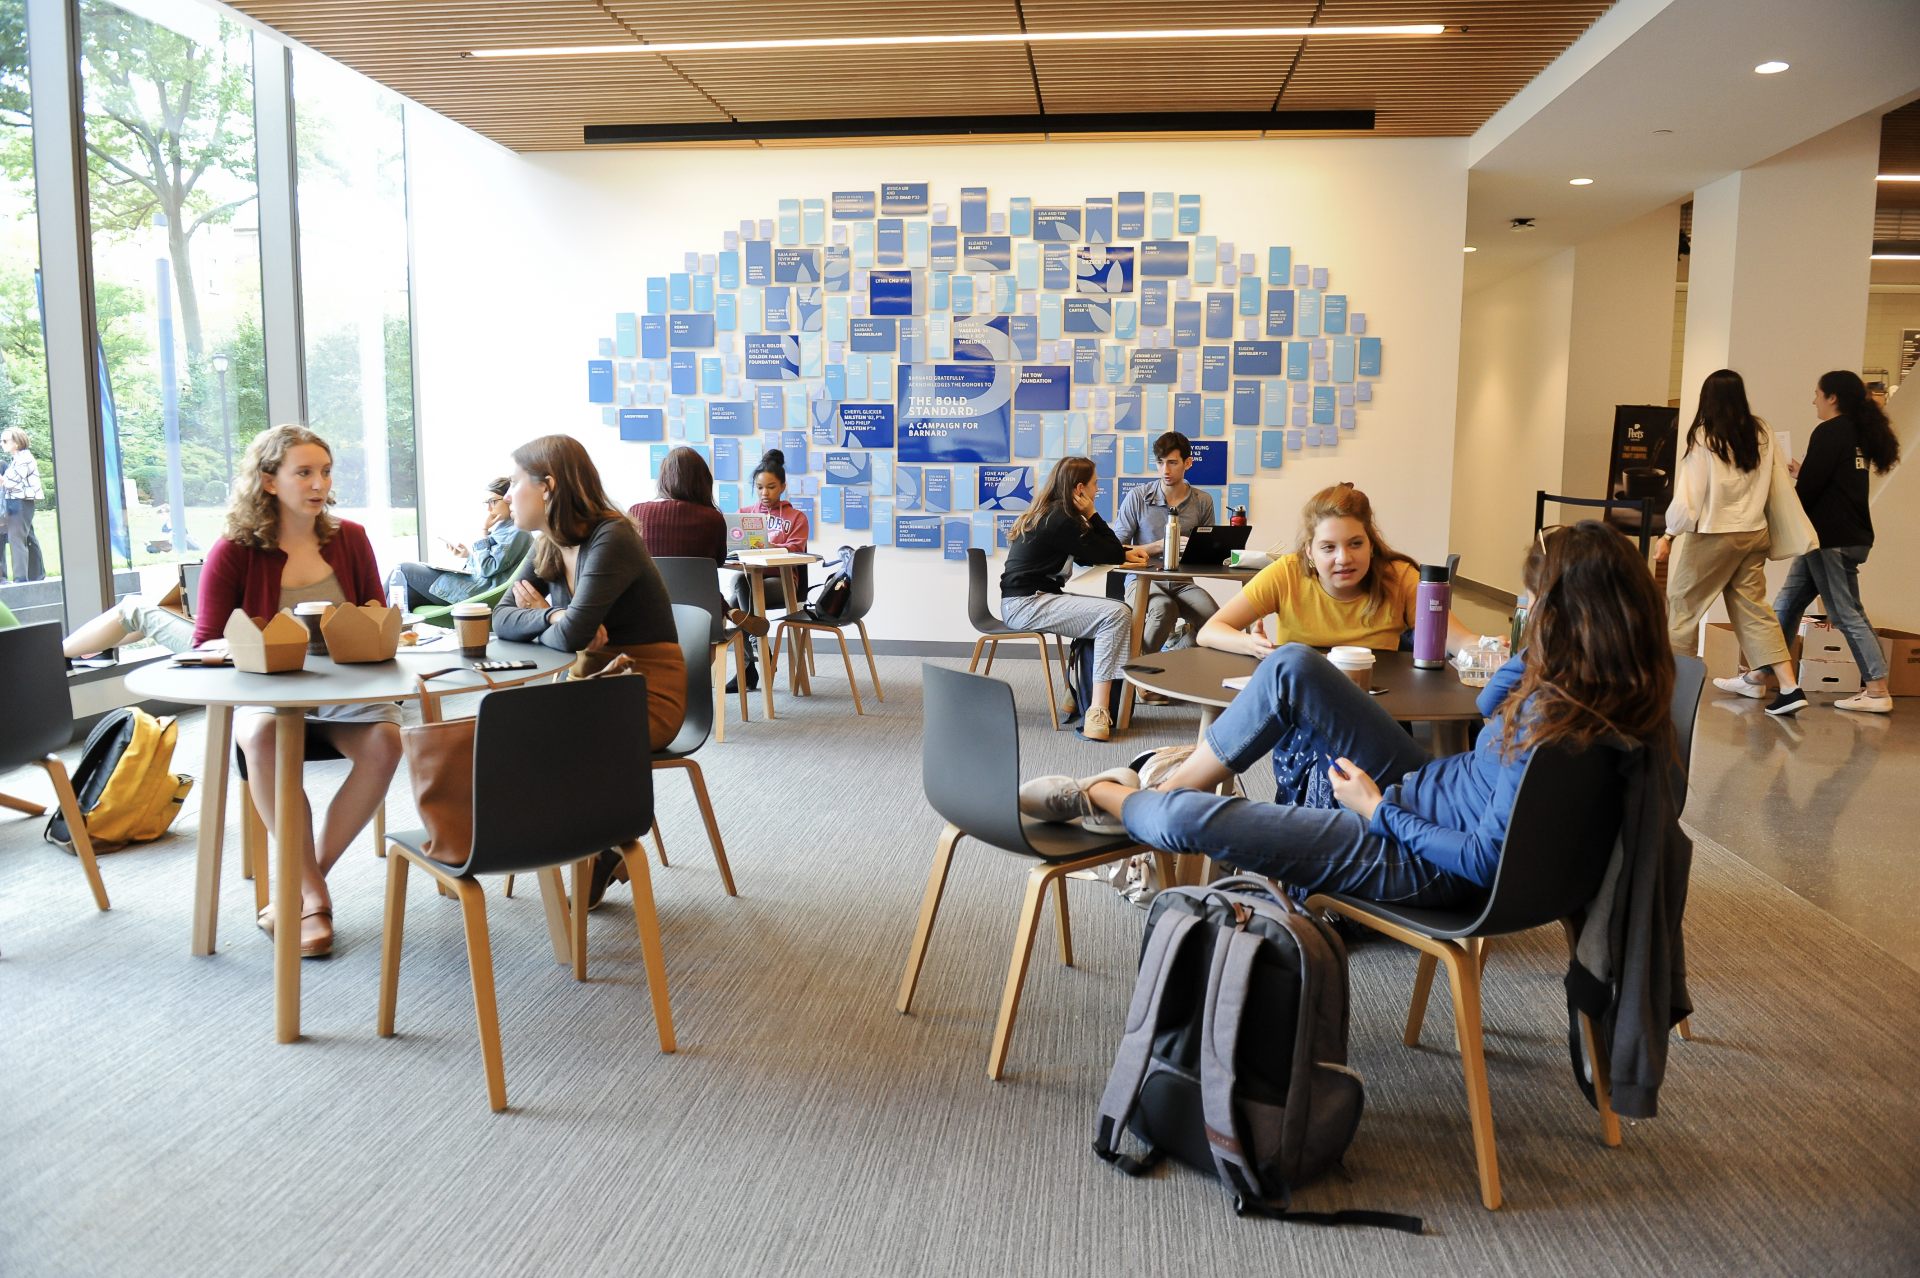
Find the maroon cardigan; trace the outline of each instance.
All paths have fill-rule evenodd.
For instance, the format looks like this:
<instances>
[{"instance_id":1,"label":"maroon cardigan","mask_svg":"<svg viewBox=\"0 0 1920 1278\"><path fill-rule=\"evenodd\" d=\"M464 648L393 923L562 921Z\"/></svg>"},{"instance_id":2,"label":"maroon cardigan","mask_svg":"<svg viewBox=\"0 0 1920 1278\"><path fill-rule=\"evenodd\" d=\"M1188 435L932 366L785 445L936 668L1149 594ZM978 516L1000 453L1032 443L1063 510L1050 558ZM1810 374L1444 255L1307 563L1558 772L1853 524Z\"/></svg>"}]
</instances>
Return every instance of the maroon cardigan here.
<instances>
[{"instance_id":1,"label":"maroon cardigan","mask_svg":"<svg viewBox=\"0 0 1920 1278\"><path fill-rule=\"evenodd\" d=\"M283 551L250 548L223 537L214 543L203 567L195 610L194 645L223 634L234 608L243 609L249 617L264 618L278 611L282 578L287 558ZM321 557L334 571L349 602L361 603L384 600L386 590L369 540L362 525L340 519L338 532L320 551Z\"/></svg>"}]
</instances>

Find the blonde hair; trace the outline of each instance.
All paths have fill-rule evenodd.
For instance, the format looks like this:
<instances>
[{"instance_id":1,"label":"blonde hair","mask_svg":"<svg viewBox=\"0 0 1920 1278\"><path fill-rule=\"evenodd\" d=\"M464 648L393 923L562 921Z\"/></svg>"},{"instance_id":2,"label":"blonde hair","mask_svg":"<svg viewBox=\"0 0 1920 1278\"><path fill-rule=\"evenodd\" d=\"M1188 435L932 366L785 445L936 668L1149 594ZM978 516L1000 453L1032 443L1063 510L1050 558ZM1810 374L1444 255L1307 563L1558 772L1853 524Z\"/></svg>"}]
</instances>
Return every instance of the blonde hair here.
<instances>
[{"instance_id":1,"label":"blonde hair","mask_svg":"<svg viewBox=\"0 0 1920 1278\"><path fill-rule=\"evenodd\" d=\"M235 543L257 549L277 549L280 524L280 507L276 496L265 489L265 477L276 475L292 448L303 445L319 446L332 458L331 448L324 439L302 425L278 425L261 433L250 443L235 479L235 486L229 502L223 536ZM339 521L326 509L315 518L315 530L319 544L325 547L339 529ZM330 490L326 506L333 506L336 497Z\"/></svg>"},{"instance_id":2,"label":"blonde hair","mask_svg":"<svg viewBox=\"0 0 1920 1278\"><path fill-rule=\"evenodd\" d=\"M1369 618L1393 602L1392 585L1385 568L1398 562L1417 567L1412 558L1392 549L1379 533L1369 497L1350 482L1343 482L1321 490L1312 496L1303 507L1296 553L1302 572L1309 578L1318 579L1311 551L1317 525L1328 518L1351 518L1362 525L1370 545L1371 559L1367 575L1361 583L1368 600L1362 614Z\"/></svg>"},{"instance_id":3,"label":"blonde hair","mask_svg":"<svg viewBox=\"0 0 1920 1278\"><path fill-rule=\"evenodd\" d=\"M30 447L30 441L24 430L14 426L0 433L0 447L11 449L25 449Z\"/></svg>"}]
</instances>

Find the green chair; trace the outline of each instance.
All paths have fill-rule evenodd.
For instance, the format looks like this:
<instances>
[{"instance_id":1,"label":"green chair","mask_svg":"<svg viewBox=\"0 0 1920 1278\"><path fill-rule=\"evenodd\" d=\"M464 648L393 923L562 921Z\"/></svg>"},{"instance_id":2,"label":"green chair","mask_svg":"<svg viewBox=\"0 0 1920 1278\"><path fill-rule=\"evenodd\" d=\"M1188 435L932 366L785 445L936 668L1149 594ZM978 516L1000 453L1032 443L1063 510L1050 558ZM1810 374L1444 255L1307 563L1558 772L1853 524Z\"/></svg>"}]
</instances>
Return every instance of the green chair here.
<instances>
[{"instance_id":1,"label":"green chair","mask_svg":"<svg viewBox=\"0 0 1920 1278\"><path fill-rule=\"evenodd\" d=\"M0 603L0 629L6 629L15 627L19 624L16 617L4 603Z\"/></svg>"},{"instance_id":2,"label":"green chair","mask_svg":"<svg viewBox=\"0 0 1920 1278\"><path fill-rule=\"evenodd\" d=\"M433 605L417 610L416 617L418 622L446 628L452 628L451 611L455 604ZM512 584L511 579L496 587L462 601L466 603L484 603L493 606L506 596Z\"/></svg>"}]
</instances>

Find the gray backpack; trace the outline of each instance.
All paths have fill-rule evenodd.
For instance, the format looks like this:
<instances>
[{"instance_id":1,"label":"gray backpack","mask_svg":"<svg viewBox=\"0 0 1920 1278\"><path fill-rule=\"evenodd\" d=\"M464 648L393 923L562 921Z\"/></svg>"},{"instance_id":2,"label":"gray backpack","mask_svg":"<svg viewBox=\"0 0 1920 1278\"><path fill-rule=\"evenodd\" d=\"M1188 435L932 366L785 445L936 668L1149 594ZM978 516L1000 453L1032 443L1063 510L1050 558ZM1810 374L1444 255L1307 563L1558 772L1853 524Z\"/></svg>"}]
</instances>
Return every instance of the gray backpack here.
<instances>
[{"instance_id":1,"label":"gray backpack","mask_svg":"<svg viewBox=\"0 0 1920 1278\"><path fill-rule=\"evenodd\" d=\"M1145 1174L1165 1155L1217 1177L1233 1195L1235 1211L1324 1225L1365 1224L1420 1233L1420 1218L1371 1211L1291 1212L1291 1192L1338 1163L1356 1132L1364 1102L1363 1079L1347 1067L1348 981L1344 947L1331 926L1307 914L1270 880L1243 874L1203 887L1170 888L1153 901L1126 1029L1101 1101L1093 1149L1130 1176ZM1148 1147L1140 1157L1122 1154L1117 1142L1127 1129Z\"/></svg>"}]
</instances>

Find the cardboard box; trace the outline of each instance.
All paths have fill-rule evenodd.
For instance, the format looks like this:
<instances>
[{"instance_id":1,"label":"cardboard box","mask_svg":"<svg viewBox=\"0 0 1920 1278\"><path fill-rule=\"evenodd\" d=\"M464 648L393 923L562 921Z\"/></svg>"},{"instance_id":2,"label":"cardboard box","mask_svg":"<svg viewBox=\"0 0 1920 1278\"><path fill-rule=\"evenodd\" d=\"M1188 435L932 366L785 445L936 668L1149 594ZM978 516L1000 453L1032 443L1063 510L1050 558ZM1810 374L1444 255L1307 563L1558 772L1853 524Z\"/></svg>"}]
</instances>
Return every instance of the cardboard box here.
<instances>
[{"instance_id":1,"label":"cardboard box","mask_svg":"<svg viewBox=\"0 0 1920 1278\"><path fill-rule=\"evenodd\" d=\"M1853 661L1851 648L1843 632L1813 619L1802 623L1801 632L1800 656L1805 660L1833 663Z\"/></svg>"},{"instance_id":2,"label":"cardboard box","mask_svg":"<svg viewBox=\"0 0 1920 1278\"><path fill-rule=\"evenodd\" d=\"M1800 661L1798 679L1803 690L1810 694L1833 694L1848 696L1861 691L1863 686L1859 670L1851 655L1847 655L1842 661L1826 661L1809 659Z\"/></svg>"},{"instance_id":3,"label":"cardboard box","mask_svg":"<svg viewBox=\"0 0 1920 1278\"><path fill-rule=\"evenodd\" d=\"M402 624L402 611L381 602L356 606L329 607L322 615L321 630L330 658L338 664L370 663L391 660L396 655Z\"/></svg>"},{"instance_id":4,"label":"cardboard box","mask_svg":"<svg viewBox=\"0 0 1920 1278\"><path fill-rule=\"evenodd\" d=\"M223 632L235 667L242 672L269 674L303 670L308 638L307 627L285 609L266 619L251 619L242 609L234 609Z\"/></svg>"},{"instance_id":5,"label":"cardboard box","mask_svg":"<svg viewBox=\"0 0 1920 1278\"><path fill-rule=\"evenodd\" d=\"M1876 628L1875 633L1880 639L1883 652L1887 658L1889 670L1888 687L1893 696L1920 696L1920 634L1890 628Z\"/></svg>"}]
</instances>

